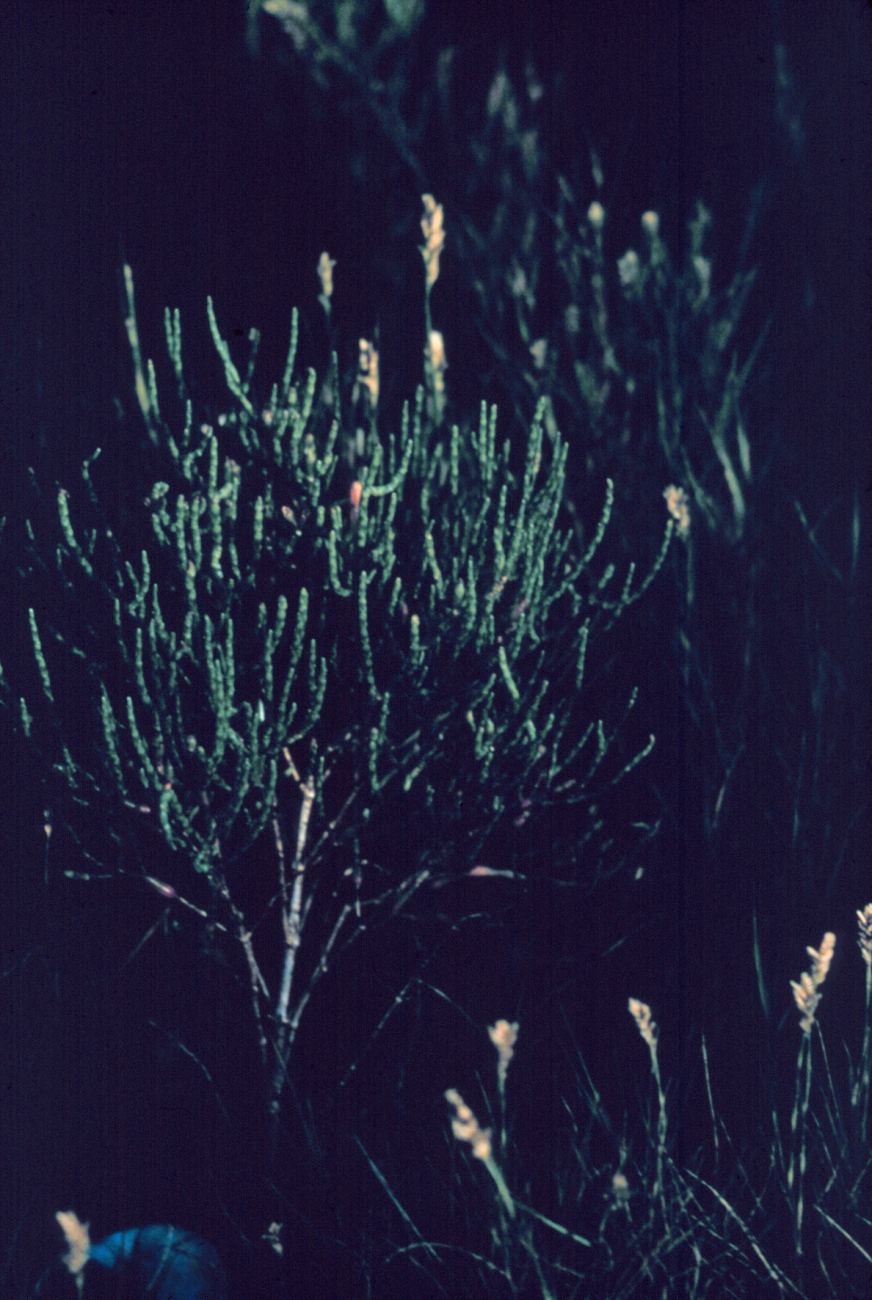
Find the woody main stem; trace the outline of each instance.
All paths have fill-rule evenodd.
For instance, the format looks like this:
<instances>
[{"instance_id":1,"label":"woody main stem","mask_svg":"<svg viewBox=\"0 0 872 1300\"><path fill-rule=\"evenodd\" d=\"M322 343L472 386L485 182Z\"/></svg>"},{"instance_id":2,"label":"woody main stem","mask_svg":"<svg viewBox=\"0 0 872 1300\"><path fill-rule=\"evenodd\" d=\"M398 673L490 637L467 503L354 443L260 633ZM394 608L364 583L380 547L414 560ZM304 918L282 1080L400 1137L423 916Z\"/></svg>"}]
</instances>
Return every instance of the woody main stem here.
<instances>
[{"instance_id":1,"label":"woody main stem","mask_svg":"<svg viewBox=\"0 0 872 1300\"><path fill-rule=\"evenodd\" d=\"M311 773L304 783L298 778L302 799L293 867L293 883L290 904L283 916L286 949L280 991L276 1011L279 1027L277 1046L277 1063L273 1081L272 1110L276 1113L283 1084L285 1065L284 1059L289 1025L288 1011L296 958L300 940L304 869L302 861L315 794L315 776Z\"/></svg>"}]
</instances>

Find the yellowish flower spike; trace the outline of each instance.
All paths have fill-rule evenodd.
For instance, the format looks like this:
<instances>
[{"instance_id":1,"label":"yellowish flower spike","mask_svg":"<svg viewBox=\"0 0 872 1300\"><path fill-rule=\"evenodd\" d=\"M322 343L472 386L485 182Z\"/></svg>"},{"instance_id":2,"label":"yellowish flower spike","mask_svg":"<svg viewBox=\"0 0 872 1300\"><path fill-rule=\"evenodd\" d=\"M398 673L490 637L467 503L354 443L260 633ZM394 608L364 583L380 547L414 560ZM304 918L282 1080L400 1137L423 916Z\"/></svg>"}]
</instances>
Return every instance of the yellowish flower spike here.
<instances>
[{"instance_id":1,"label":"yellowish flower spike","mask_svg":"<svg viewBox=\"0 0 872 1300\"><path fill-rule=\"evenodd\" d=\"M499 1052L501 1060L510 1061L513 1055L513 1046L517 1039L519 1026L517 1022L510 1023L505 1020L501 1019L488 1028L490 1039Z\"/></svg>"},{"instance_id":2,"label":"yellowish flower spike","mask_svg":"<svg viewBox=\"0 0 872 1300\"><path fill-rule=\"evenodd\" d=\"M543 370L546 364L548 344L546 338L541 338L534 341L529 347L529 351L533 359L534 365L537 370Z\"/></svg>"},{"instance_id":3,"label":"yellowish flower spike","mask_svg":"<svg viewBox=\"0 0 872 1300\"><path fill-rule=\"evenodd\" d=\"M440 377L446 368L444 341L441 332L435 331L431 331L429 337L430 358L434 373L434 379L437 373Z\"/></svg>"},{"instance_id":4,"label":"yellowish flower spike","mask_svg":"<svg viewBox=\"0 0 872 1300\"><path fill-rule=\"evenodd\" d=\"M646 233L653 238L659 233L659 216L654 210L648 210L641 216L641 224Z\"/></svg>"},{"instance_id":5,"label":"yellowish flower spike","mask_svg":"<svg viewBox=\"0 0 872 1300\"><path fill-rule=\"evenodd\" d=\"M630 1190L628 1181L625 1175L620 1172L616 1172L612 1178L613 1209L623 1208L627 1210L630 1197Z\"/></svg>"},{"instance_id":6,"label":"yellowish flower spike","mask_svg":"<svg viewBox=\"0 0 872 1300\"><path fill-rule=\"evenodd\" d=\"M499 1053L498 1072L498 1080L501 1088L504 1086L509 1064L514 1054L513 1048L517 1039L519 1026L517 1022L510 1023L502 1019L488 1028L490 1038Z\"/></svg>"},{"instance_id":7,"label":"yellowish flower spike","mask_svg":"<svg viewBox=\"0 0 872 1300\"><path fill-rule=\"evenodd\" d=\"M650 1006L630 997L629 1002L629 1010L635 1020L640 1033L651 1049L656 1048L658 1030L656 1024L651 1018Z\"/></svg>"},{"instance_id":8,"label":"yellowish flower spike","mask_svg":"<svg viewBox=\"0 0 872 1300\"><path fill-rule=\"evenodd\" d=\"M821 995L817 993L811 977L806 971L800 977L800 982L791 981L795 1000L802 1017L800 1024L801 1028L806 1035L810 1034L815 1018L815 1012L820 1000Z\"/></svg>"},{"instance_id":9,"label":"yellowish flower spike","mask_svg":"<svg viewBox=\"0 0 872 1300\"><path fill-rule=\"evenodd\" d=\"M472 1145L473 1155L484 1163L497 1188L498 1193L509 1215L514 1219L516 1211L514 1202L501 1170L493 1155L490 1129L481 1130L473 1113L456 1089L449 1089L444 1094L447 1101L455 1107L456 1117L452 1122L452 1130L456 1138Z\"/></svg>"},{"instance_id":10,"label":"yellowish flower spike","mask_svg":"<svg viewBox=\"0 0 872 1300\"><path fill-rule=\"evenodd\" d=\"M663 492L670 515L677 520L677 532L684 537L689 532L690 526L689 500L683 488L670 484Z\"/></svg>"},{"instance_id":11,"label":"yellowish flower spike","mask_svg":"<svg viewBox=\"0 0 872 1300\"><path fill-rule=\"evenodd\" d=\"M478 1122L472 1111L465 1103L457 1090L451 1088L445 1092L446 1100L455 1107L456 1118L452 1120L452 1130L456 1139L470 1143L474 1157L487 1162L491 1156L491 1129L482 1130L479 1126Z\"/></svg>"},{"instance_id":12,"label":"yellowish flower spike","mask_svg":"<svg viewBox=\"0 0 872 1300\"><path fill-rule=\"evenodd\" d=\"M602 206L598 201L593 201L589 207L587 215L590 224L594 230L598 231L602 229L605 219L605 211Z\"/></svg>"},{"instance_id":13,"label":"yellowish flower spike","mask_svg":"<svg viewBox=\"0 0 872 1300\"><path fill-rule=\"evenodd\" d=\"M329 302L333 291L333 269L336 265L336 261L330 258L326 251L321 254L317 267L317 273L321 282L323 298Z\"/></svg>"},{"instance_id":14,"label":"yellowish flower spike","mask_svg":"<svg viewBox=\"0 0 872 1300\"><path fill-rule=\"evenodd\" d=\"M359 340L360 356L357 380L355 386L353 401L357 398L359 387L366 388L369 394L371 409L374 410L377 404L379 394L378 353L367 339Z\"/></svg>"},{"instance_id":15,"label":"yellowish flower spike","mask_svg":"<svg viewBox=\"0 0 872 1300\"><path fill-rule=\"evenodd\" d=\"M76 1275L80 1274L88 1260L90 1252L89 1224L80 1222L76 1214L72 1211L58 1211L55 1216L62 1230L69 1249L63 1257L63 1261L71 1274Z\"/></svg>"},{"instance_id":16,"label":"yellowish flower spike","mask_svg":"<svg viewBox=\"0 0 872 1300\"><path fill-rule=\"evenodd\" d=\"M617 265L619 280L622 288L629 289L638 283L640 272L640 264L638 255L635 250L629 249L622 258L618 259Z\"/></svg>"},{"instance_id":17,"label":"yellowish flower spike","mask_svg":"<svg viewBox=\"0 0 872 1300\"><path fill-rule=\"evenodd\" d=\"M812 968L811 973L816 987L824 982L829 969L834 951L836 936L831 932L827 932L823 938L821 949L817 951L807 946L807 952L812 959Z\"/></svg>"},{"instance_id":18,"label":"yellowish flower spike","mask_svg":"<svg viewBox=\"0 0 872 1300\"><path fill-rule=\"evenodd\" d=\"M817 991L826 978L834 951L836 937L831 931L824 935L819 951L808 946L807 951L812 960L811 971L802 973L799 982L790 981L797 1007L802 1015L800 1026L804 1034L809 1035L815 1022L815 1013L822 995Z\"/></svg>"},{"instance_id":19,"label":"yellowish flower spike","mask_svg":"<svg viewBox=\"0 0 872 1300\"><path fill-rule=\"evenodd\" d=\"M443 336L439 331L430 331L428 345L430 369L435 405L435 413L441 417L445 404L445 380L444 375L447 368Z\"/></svg>"},{"instance_id":20,"label":"yellowish flower spike","mask_svg":"<svg viewBox=\"0 0 872 1300\"><path fill-rule=\"evenodd\" d=\"M439 258L444 246L443 209L441 205L437 205L432 195L426 194L421 197L426 211L421 221L421 227L426 242L421 250L426 270L426 283L428 290L435 284L439 274Z\"/></svg>"}]
</instances>

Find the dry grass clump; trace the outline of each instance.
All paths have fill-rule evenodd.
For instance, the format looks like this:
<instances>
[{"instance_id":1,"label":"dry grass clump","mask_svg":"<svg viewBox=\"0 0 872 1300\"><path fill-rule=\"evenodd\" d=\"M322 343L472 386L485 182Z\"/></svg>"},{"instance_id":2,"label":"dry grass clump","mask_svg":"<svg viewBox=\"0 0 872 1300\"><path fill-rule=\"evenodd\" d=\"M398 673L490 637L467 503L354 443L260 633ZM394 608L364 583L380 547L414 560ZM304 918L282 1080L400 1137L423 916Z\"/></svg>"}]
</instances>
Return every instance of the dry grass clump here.
<instances>
[{"instance_id":1,"label":"dry grass clump","mask_svg":"<svg viewBox=\"0 0 872 1300\"><path fill-rule=\"evenodd\" d=\"M469 1198L469 1165L455 1169L458 1192L467 1201L473 1239L467 1245L420 1241L396 1253L393 1259L425 1249L452 1271L459 1252L473 1271L477 1294L629 1300L631 1296L734 1297L765 1295L806 1298L849 1296L864 1267L872 1274L872 1219L868 1214L872 1162L865 1145L870 1079L870 999L872 995L872 907L871 903L858 915L860 952L866 968L866 1017L859 1064L850 1066L846 1105L830 1070L817 1013L835 951L836 935L827 931L818 949L807 948L811 966L791 986L801 1019L794 1100L785 1137L776 1111L763 1186L755 1189L716 1112L704 1043L703 1058L713 1126L714 1160L698 1152L691 1167L678 1167L658 1057L659 1030L649 1005L633 997L628 1009L649 1052L658 1115L644 1118L641 1135L618 1134L582 1061L578 1103L563 1103L570 1124L568 1159L557 1161L558 1134L554 1132L556 1198L564 1211L559 1222L530 1205L517 1151L506 1135L507 1074L519 1040L519 1025L501 1019L487 1029L495 1050L499 1105L493 1125L484 1128L456 1088L444 1093L453 1110L452 1133L485 1167L491 1179L492 1210L476 1217ZM719 1133L735 1159L731 1170L722 1159ZM608 1160L593 1152L613 1151Z\"/></svg>"}]
</instances>

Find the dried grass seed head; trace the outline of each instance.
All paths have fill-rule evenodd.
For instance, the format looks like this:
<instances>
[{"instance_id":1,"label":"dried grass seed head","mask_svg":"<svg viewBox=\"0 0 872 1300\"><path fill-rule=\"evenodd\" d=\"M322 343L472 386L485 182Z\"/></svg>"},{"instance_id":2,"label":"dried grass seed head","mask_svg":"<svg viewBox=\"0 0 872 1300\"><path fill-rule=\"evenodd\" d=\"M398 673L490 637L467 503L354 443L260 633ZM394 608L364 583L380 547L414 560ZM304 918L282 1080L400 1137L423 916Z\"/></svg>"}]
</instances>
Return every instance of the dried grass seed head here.
<instances>
[{"instance_id":1,"label":"dried grass seed head","mask_svg":"<svg viewBox=\"0 0 872 1300\"><path fill-rule=\"evenodd\" d=\"M497 1050L501 1061L507 1064L513 1057L513 1048L518 1036L519 1022L509 1022L501 1018L493 1026L489 1026L488 1031L491 1041Z\"/></svg>"},{"instance_id":2,"label":"dried grass seed head","mask_svg":"<svg viewBox=\"0 0 872 1300\"><path fill-rule=\"evenodd\" d=\"M656 1047L658 1034L657 1024L651 1018L651 1012L649 1006L636 999L629 998L629 1010L635 1020L640 1033L643 1038L652 1049Z\"/></svg>"},{"instance_id":3,"label":"dried grass seed head","mask_svg":"<svg viewBox=\"0 0 872 1300\"><path fill-rule=\"evenodd\" d=\"M628 1180L624 1174L620 1172L616 1172L612 1178L613 1208L623 1208L628 1204L630 1196L630 1190Z\"/></svg>"},{"instance_id":4,"label":"dried grass seed head","mask_svg":"<svg viewBox=\"0 0 872 1300\"><path fill-rule=\"evenodd\" d=\"M321 254L318 262L317 271L322 287L322 293L325 299L329 300L332 295L333 289L333 268L336 264L335 260L330 258L326 251Z\"/></svg>"},{"instance_id":5,"label":"dried grass seed head","mask_svg":"<svg viewBox=\"0 0 872 1300\"><path fill-rule=\"evenodd\" d=\"M823 938L819 952L808 946L807 952L812 959L812 966L811 973L816 987L824 982L830 966L834 951L836 937L834 933L828 931Z\"/></svg>"},{"instance_id":6,"label":"dried grass seed head","mask_svg":"<svg viewBox=\"0 0 872 1300\"><path fill-rule=\"evenodd\" d=\"M803 972L800 978L800 982L790 981L798 1009L802 1014L800 1025L806 1035L810 1034L815 1018L815 1012L822 996L817 992L812 978L807 972Z\"/></svg>"},{"instance_id":7,"label":"dried grass seed head","mask_svg":"<svg viewBox=\"0 0 872 1300\"><path fill-rule=\"evenodd\" d=\"M439 273L439 258L444 246L443 207L436 203L432 195L426 194L421 197L426 210L420 224L426 241L421 250L426 270L426 282L428 289L437 281Z\"/></svg>"},{"instance_id":8,"label":"dried grass seed head","mask_svg":"<svg viewBox=\"0 0 872 1300\"><path fill-rule=\"evenodd\" d=\"M670 483L663 493L669 514L677 521L677 531L683 537L689 532L690 524L689 499L683 488Z\"/></svg>"},{"instance_id":9,"label":"dried grass seed head","mask_svg":"<svg viewBox=\"0 0 872 1300\"><path fill-rule=\"evenodd\" d=\"M639 279L641 267L638 255L635 250L629 249L617 262L618 276L621 287L625 289L632 288Z\"/></svg>"},{"instance_id":10,"label":"dried grass seed head","mask_svg":"<svg viewBox=\"0 0 872 1300\"><path fill-rule=\"evenodd\" d=\"M594 230L598 231L602 229L605 219L605 210L598 201L594 201L589 205L587 216L590 224Z\"/></svg>"},{"instance_id":11,"label":"dried grass seed head","mask_svg":"<svg viewBox=\"0 0 872 1300\"><path fill-rule=\"evenodd\" d=\"M657 236L659 232L659 214L652 210L648 210L641 216L641 224L644 230L649 236L653 238Z\"/></svg>"},{"instance_id":12,"label":"dried grass seed head","mask_svg":"<svg viewBox=\"0 0 872 1300\"><path fill-rule=\"evenodd\" d=\"M55 1216L62 1230L69 1249L62 1259L71 1274L78 1275L86 1264L90 1254L89 1224L81 1222L73 1211L58 1211Z\"/></svg>"},{"instance_id":13,"label":"dried grass seed head","mask_svg":"<svg viewBox=\"0 0 872 1300\"><path fill-rule=\"evenodd\" d=\"M379 374L378 365L379 355L370 342L364 339L359 339L360 354L358 372L353 398L356 402L359 388L364 388L369 392L370 406L373 411L377 407L379 392Z\"/></svg>"},{"instance_id":14,"label":"dried grass seed head","mask_svg":"<svg viewBox=\"0 0 872 1300\"><path fill-rule=\"evenodd\" d=\"M800 1026L804 1034L809 1035L815 1022L815 1014L822 995L817 991L825 979L830 966L835 947L836 937L831 931L824 935L819 951L808 946L807 951L812 960L810 972L802 972L799 982L790 981L796 1004L802 1016Z\"/></svg>"},{"instance_id":15,"label":"dried grass seed head","mask_svg":"<svg viewBox=\"0 0 872 1300\"><path fill-rule=\"evenodd\" d=\"M473 1112L466 1104L457 1090L449 1089L444 1094L447 1101L455 1107L456 1117L452 1121L452 1130L456 1138L471 1144L474 1157L485 1161L491 1157L491 1129L481 1129Z\"/></svg>"}]
</instances>

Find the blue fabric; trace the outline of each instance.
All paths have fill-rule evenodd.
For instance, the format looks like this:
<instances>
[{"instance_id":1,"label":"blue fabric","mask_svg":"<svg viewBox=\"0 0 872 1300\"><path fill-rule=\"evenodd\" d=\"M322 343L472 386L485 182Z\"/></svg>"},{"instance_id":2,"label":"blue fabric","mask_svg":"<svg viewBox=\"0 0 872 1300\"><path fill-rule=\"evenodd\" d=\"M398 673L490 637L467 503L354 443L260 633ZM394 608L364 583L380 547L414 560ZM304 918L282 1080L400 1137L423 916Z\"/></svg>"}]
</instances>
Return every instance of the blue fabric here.
<instances>
[{"instance_id":1,"label":"blue fabric","mask_svg":"<svg viewBox=\"0 0 872 1300\"><path fill-rule=\"evenodd\" d=\"M151 1300L225 1300L223 1271L216 1252L210 1244L192 1234L167 1226L151 1226L116 1233L93 1246L86 1272L84 1296L88 1296L91 1275L103 1268L111 1270L119 1284L118 1293L126 1297L147 1297Z\"/></svg>"},{"instance_id":2,"label":"blue fabric","mask_svg":"<svg viewBox=\"0 0 872 1300\"><path fill-rule=\"evenodd\" d=\"M150 1226L116 1233L91 1246L89 1258L84 1270L83 1300L226 1300L225 1275L216 1251L209 1243L190 1233L168 1226ZM74 1281L67 1271L63 1294L75 1295ZM41 1294L54 1294L54 1288L41 1289Z\"/></svg>"}]
</instances>

